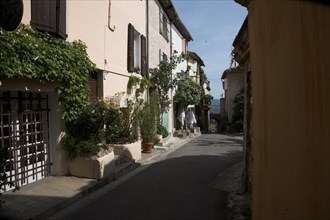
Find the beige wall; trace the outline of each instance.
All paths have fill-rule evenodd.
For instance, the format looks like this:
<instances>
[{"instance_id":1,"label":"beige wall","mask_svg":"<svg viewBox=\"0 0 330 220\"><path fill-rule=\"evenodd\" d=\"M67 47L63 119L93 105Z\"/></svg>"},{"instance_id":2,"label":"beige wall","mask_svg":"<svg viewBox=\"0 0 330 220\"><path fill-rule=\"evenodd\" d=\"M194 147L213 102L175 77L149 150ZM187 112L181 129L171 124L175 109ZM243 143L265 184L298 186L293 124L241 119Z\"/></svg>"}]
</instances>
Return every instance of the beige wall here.
<instances>
[{"instance_id":1,"label":"beige wall","mask_svg":"<svg viewBox=\"0 0 330 220\"><path fill-rule=\"evenodd\" d=\"M127 48L128 24L131 23L138 32L146 36L146 1L111 1L111 27L115 26L115 32L110 31L108 27L109 5L109 0L87 1L73 1L69 0L67 3L67 32L68 36L67 40L71 41L79 39L85 42L87 46L87 51L91 60L96 64L99 69L104 70L103 93L104 97L111 96L118 92L126 91L127 80L130 75L127 70ZM24 8L23 23L29 24L31 19L31 8L29 0L24 0Z\"/></svg>"},{"instance_id":2,"label":"beige wall","mask_svg":"<svg viewBox=\"0 0 330 220\"><path fill-rule=\"evenodd\" d=\"M289 1L284 4L279 1L252 1L248 6L249 14L249 26L251 53L251 60L253 95L253 139L254 147L253 182L253 219L330 219L330 94L329 90L330 76L330 7L322 4L316 4L305 1Z\"/></svg>"},{"instance_id":3,"label":"beige wall","mask_svg":"<svg viewBox=\"0 0 330 220\"><path fill-rule=\"evenodd\" d=\"M83 41L87 44L87 50L89 55L91 59L97 66L99 68L103 69L104 67L105 52L109 46L104 44L107 42L106 35L109 30L107 30L108 1L104 0L98 1L67 1L67 18L66 22L67 26L68 41L72 41L77 39L81 39Z\"/></svg>"},{"instance_id":4,"label":"beige wall","mask_svg":"<svg viewBox=\"0 0 330 220\"><path fill-rule=\"evenodd\" d=\"M116 25L115 31L111 32L108 27L108 16L109 0L87 1L75 1L67 0L66 21L67 27L68 41L80 39L86 43L88 55L101 71L99 72L98 86L103 90L98 92L105 97L112 96L118 92L126 91L126 87L128 78L131 74L127 72L127 48L128 24L132 23L137 31L146 36L146 1L111 1L111 26ZM67 162L65 154L59 145L64 127L60 114L58 98L56 94L50 93L50 98L52 98L50 105L51 109L50 117L51 129L52 134L50 138L51 158L53 165L51 168L51 175L62 175L67 173ZM22 89L20 90L45 91L53 91L56 85L48 84L38 84L24 80L13 83L3 82L1 89L6 89L10 88L13 90ZM22 22L26 24L30 24L31 16L31 4L30 0L24 0L24 12Z\"/></svg>"},{"instance_id":5,"label":"beige wall","mask_svg":"<svg viewBox=\"0 0 330 220\"><path fill-rule=\"evenodd\" d=\"M128 25L130 22L140 34L146 36L146 1L111 1L111 14L110 27L115 26L115 32L110 31L108 27L108 18L109 0L100 0L98 1L68 1L67 15L68 33L68 40L80 39L87 43L88 48L88 52L93 62L95 62L99 69L105 70L104 74L103 97L114 96L117 92L125 92L128 78L131 74L127 72L127 47Z\"/></svg>"},{"instance_id":6,"label":"beige wall","mask_svg":"<svg viewBox=\"0 0 330 220\"><path fill-rule=\"evenodd\" d=\"M170 57L171 53L170 48L170 42L167 42L165 38L160 34L159 29L159 15L161 6L157 0L150 0L149 3L149 56L149 66L150 68L154 68L158 66L159 62L159 51L160 49L168 56L166 57ZM169 32L169 36L170 38L170 34Z\"/></svg>"},{"instance_id":7,"label":"beige wall","mask_svg":"<svg viewBox=\"0 0 330 220\"><path fill-rule=\"evenodd\" d=\"M24 11L23 12L22 23L29 24L30 24L31 16L31 1L29 0L23 0Z\"/></svg>"}]
</instances>

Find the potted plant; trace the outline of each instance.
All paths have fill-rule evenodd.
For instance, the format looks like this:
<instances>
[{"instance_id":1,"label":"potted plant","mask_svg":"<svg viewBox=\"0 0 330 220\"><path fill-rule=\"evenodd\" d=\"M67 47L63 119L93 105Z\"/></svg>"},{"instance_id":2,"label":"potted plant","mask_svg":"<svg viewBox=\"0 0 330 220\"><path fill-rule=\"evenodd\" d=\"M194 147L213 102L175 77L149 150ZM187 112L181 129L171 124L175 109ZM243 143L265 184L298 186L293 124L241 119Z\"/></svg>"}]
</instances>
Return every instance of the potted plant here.
<instances>
[{"instance_id":1,"label":"potted plant","mask_svg":"<svg viewBox=\"0 0 330 220\"><path fill-rule=\"evenodd\" d=\"M114 153L111 147L106 144L106 139L116 139L118 136L118 132L120 121L120 113L118 109L105 101L104 99L91 102L83 108L76 120L66 122L66 133L64 137L64 145L68 153L69 163L69 173L74 176L97 179L102 179L111 175L114 171Z\"/></svg>"},{"instance_id":2,"label":"potted plant","mask_svg":"<svg viewBox=\"0 0 330 220\"><path fill-rule=\"evenodd\" d=\"M153 93L150 98L149 103L146 103L142 117L140 125L140 131L142 139L142 152L145 153L151 153L152 149L154 145L155 137L157 129L156 130L157 118L157 114L156 116L157 110L157 97Z\"/></svg>"}]
</instances>

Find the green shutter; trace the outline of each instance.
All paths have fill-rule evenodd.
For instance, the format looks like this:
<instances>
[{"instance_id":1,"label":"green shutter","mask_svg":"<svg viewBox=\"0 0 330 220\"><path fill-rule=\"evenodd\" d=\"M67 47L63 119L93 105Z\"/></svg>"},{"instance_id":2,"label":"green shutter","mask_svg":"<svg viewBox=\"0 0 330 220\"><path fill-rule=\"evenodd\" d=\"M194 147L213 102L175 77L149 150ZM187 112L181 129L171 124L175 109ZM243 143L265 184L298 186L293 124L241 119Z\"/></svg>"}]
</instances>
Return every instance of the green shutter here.
<instances>
[{"instance_id":1,"label":"green shutter","mask_svg":"<svg viewBox=\"0 0 330 220\"><path fill-rule=\"evenodd\" d=\"M142 76L146 76L147 74L147 61L146 44L146 37L142 35L141 36L141 74Z\"/></svg>"},{"instance_id":2,"label":"green shutter","mask_svg":"<svg viewBox=\"0 0 330 220\"><path fill-rule=\"evenodd\" d=\"M161 63L163 59L163 54L161 49L159 49L159 63Z\"/></svg>"},{"instance_id":3,"label":"green shutter","mask_svg":"<svg viewBox=\"0 0 330 220\"><path fill-rule=\"evenodd\" d=\"M160 8L159 15L159 31L162 35L163 33L163 24L164 26L163 21L163 14Z\"/></svg>"},{"instance_id":4,"label":"green shutter","mask_svg":"<svg viewBox=\"0 0 330 220\"><path fill-rule=\"evenodd\" d=\"M169 113L167 112L165 113L163 113L163 119L162 124L168 131L169 127Z\"/></svg>"},{"instance_id":5,"label":"green shutter","mask_svg":"<svg viewBox=\"0 0 330 220\"><path fill-rule=\"evenodd\" d=\"M164 32L163 35L168 42L169 38L169 23L167 18L165 16L164 22L164 26L165 32L164 30L165 34Z\"/></svg>"}]
</instances>

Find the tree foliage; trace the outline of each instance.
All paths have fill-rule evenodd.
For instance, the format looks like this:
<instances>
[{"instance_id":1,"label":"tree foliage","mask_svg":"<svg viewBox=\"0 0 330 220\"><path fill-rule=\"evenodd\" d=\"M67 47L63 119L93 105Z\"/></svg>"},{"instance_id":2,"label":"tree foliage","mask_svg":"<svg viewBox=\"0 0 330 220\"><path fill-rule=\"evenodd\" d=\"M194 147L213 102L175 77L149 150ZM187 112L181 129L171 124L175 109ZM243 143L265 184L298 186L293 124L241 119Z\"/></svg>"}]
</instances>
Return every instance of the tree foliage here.
<instances>
[{"instance_id":1,"label":"tree foliage","mask_svg":"<svg viewBox=\"0 0 330 220\"><path fill-rule=\"evenodd\" d=\"M140 125L141 131L140 129L142 140L145 143L149 142L153 142L155 141L155 137L157 130L157 112L158 96L154 93L152 93L150 97L150 98L149 102L145 102L144 111L143 111L141 120Z\"/></svg>"},{"instance_id":2,"label":"tree foliage","mask_svg":"<svg viewBox=\"0 0 330 220\"><path fill-rule=\"evenodd\" d=\"M244 115L244 88L239 91L239 92L235 97L233 101L234 106L233 109L234 113L233 115L232 122L241 121L243 121Z\"/></svg>"},{"instance_id":3,"label":"tree foliage","mask_svg":"<svg viewBox=\"0 0 330 220\"><path fill-rule=\"evenodd\" d=\"M186 106L191 105L196 105L200 102L203 92L203 90L201 86L195 82L189 77L184 77L180 79L178 83L178 87L175 95L174 98L175 101L182 104Z\"/></svg>"},{"instance_id":4,"label":"tree foliage","mask_svg":"<svg viewBox=\"0 0 330 220\"><path fill-rule=\"evenodd\" d=\"M173 89L177 84L177 78L173 78L173 70L176 69L177 65L183 61L185 56L181 55L177 55L177 54L176 50L173 55L170 59L169 61L161 61L157 68L150 68L149 71L150 75L151 89L155 91L158 95L159 114L159 118L158 125L160 125L162 120L162 115L167 112L171 103L171 98L170 100L169 93L170 89Z\"/></svg>"},{"instance_id":5,"label":"tree foliage","mask_svg":"<svg viewBox=\"0 0 330 220\"><path fill-rule=\"evenodd\" d=\"M35 30L31 26L22 24L18 29L12 32L7 32L0 29L0 80L12 79L16 79L20 78L37 80L42 83L53 82L60 83L56 90L60 96L60 100L64 107L63 118L69 121L73 120L78 117L81 112L82 107L85 106L89 98L89 91L87 83L91 73L95 71L95 65L90 60L87 54L86 45L80 40L69 42Z\"/></svg>"}]
</instances>

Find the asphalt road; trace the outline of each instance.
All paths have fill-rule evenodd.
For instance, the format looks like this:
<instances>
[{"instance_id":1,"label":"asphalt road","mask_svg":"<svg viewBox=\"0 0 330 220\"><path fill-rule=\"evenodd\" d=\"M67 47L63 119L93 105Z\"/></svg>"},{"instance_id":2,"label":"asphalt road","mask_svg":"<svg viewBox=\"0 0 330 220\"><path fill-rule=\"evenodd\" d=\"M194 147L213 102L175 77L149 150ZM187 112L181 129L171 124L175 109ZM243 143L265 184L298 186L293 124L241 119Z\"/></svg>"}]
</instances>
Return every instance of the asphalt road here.
<instances>
[{"instance_id":1,"label":"asphalt road","mask_svg":"<svg viewBox=\"0 0 330 220\"><path fill-rule=\"evenodd\" d=\"M196 220L226 219L224 210L227 193L208 186L216 177L220 173L225 169L240 161L242 157L242 141L232 137L218 134L206 134L194 139L174 152L165 156L159 158L151 164L143 166L127 177L121 178L121 181L117 180L108 186L103 188L70 206L53 216L49 219L100 219L123 220L135 220L139 219L148 220L185 220L183 219Z\"/></svg>"}]
</instances>

